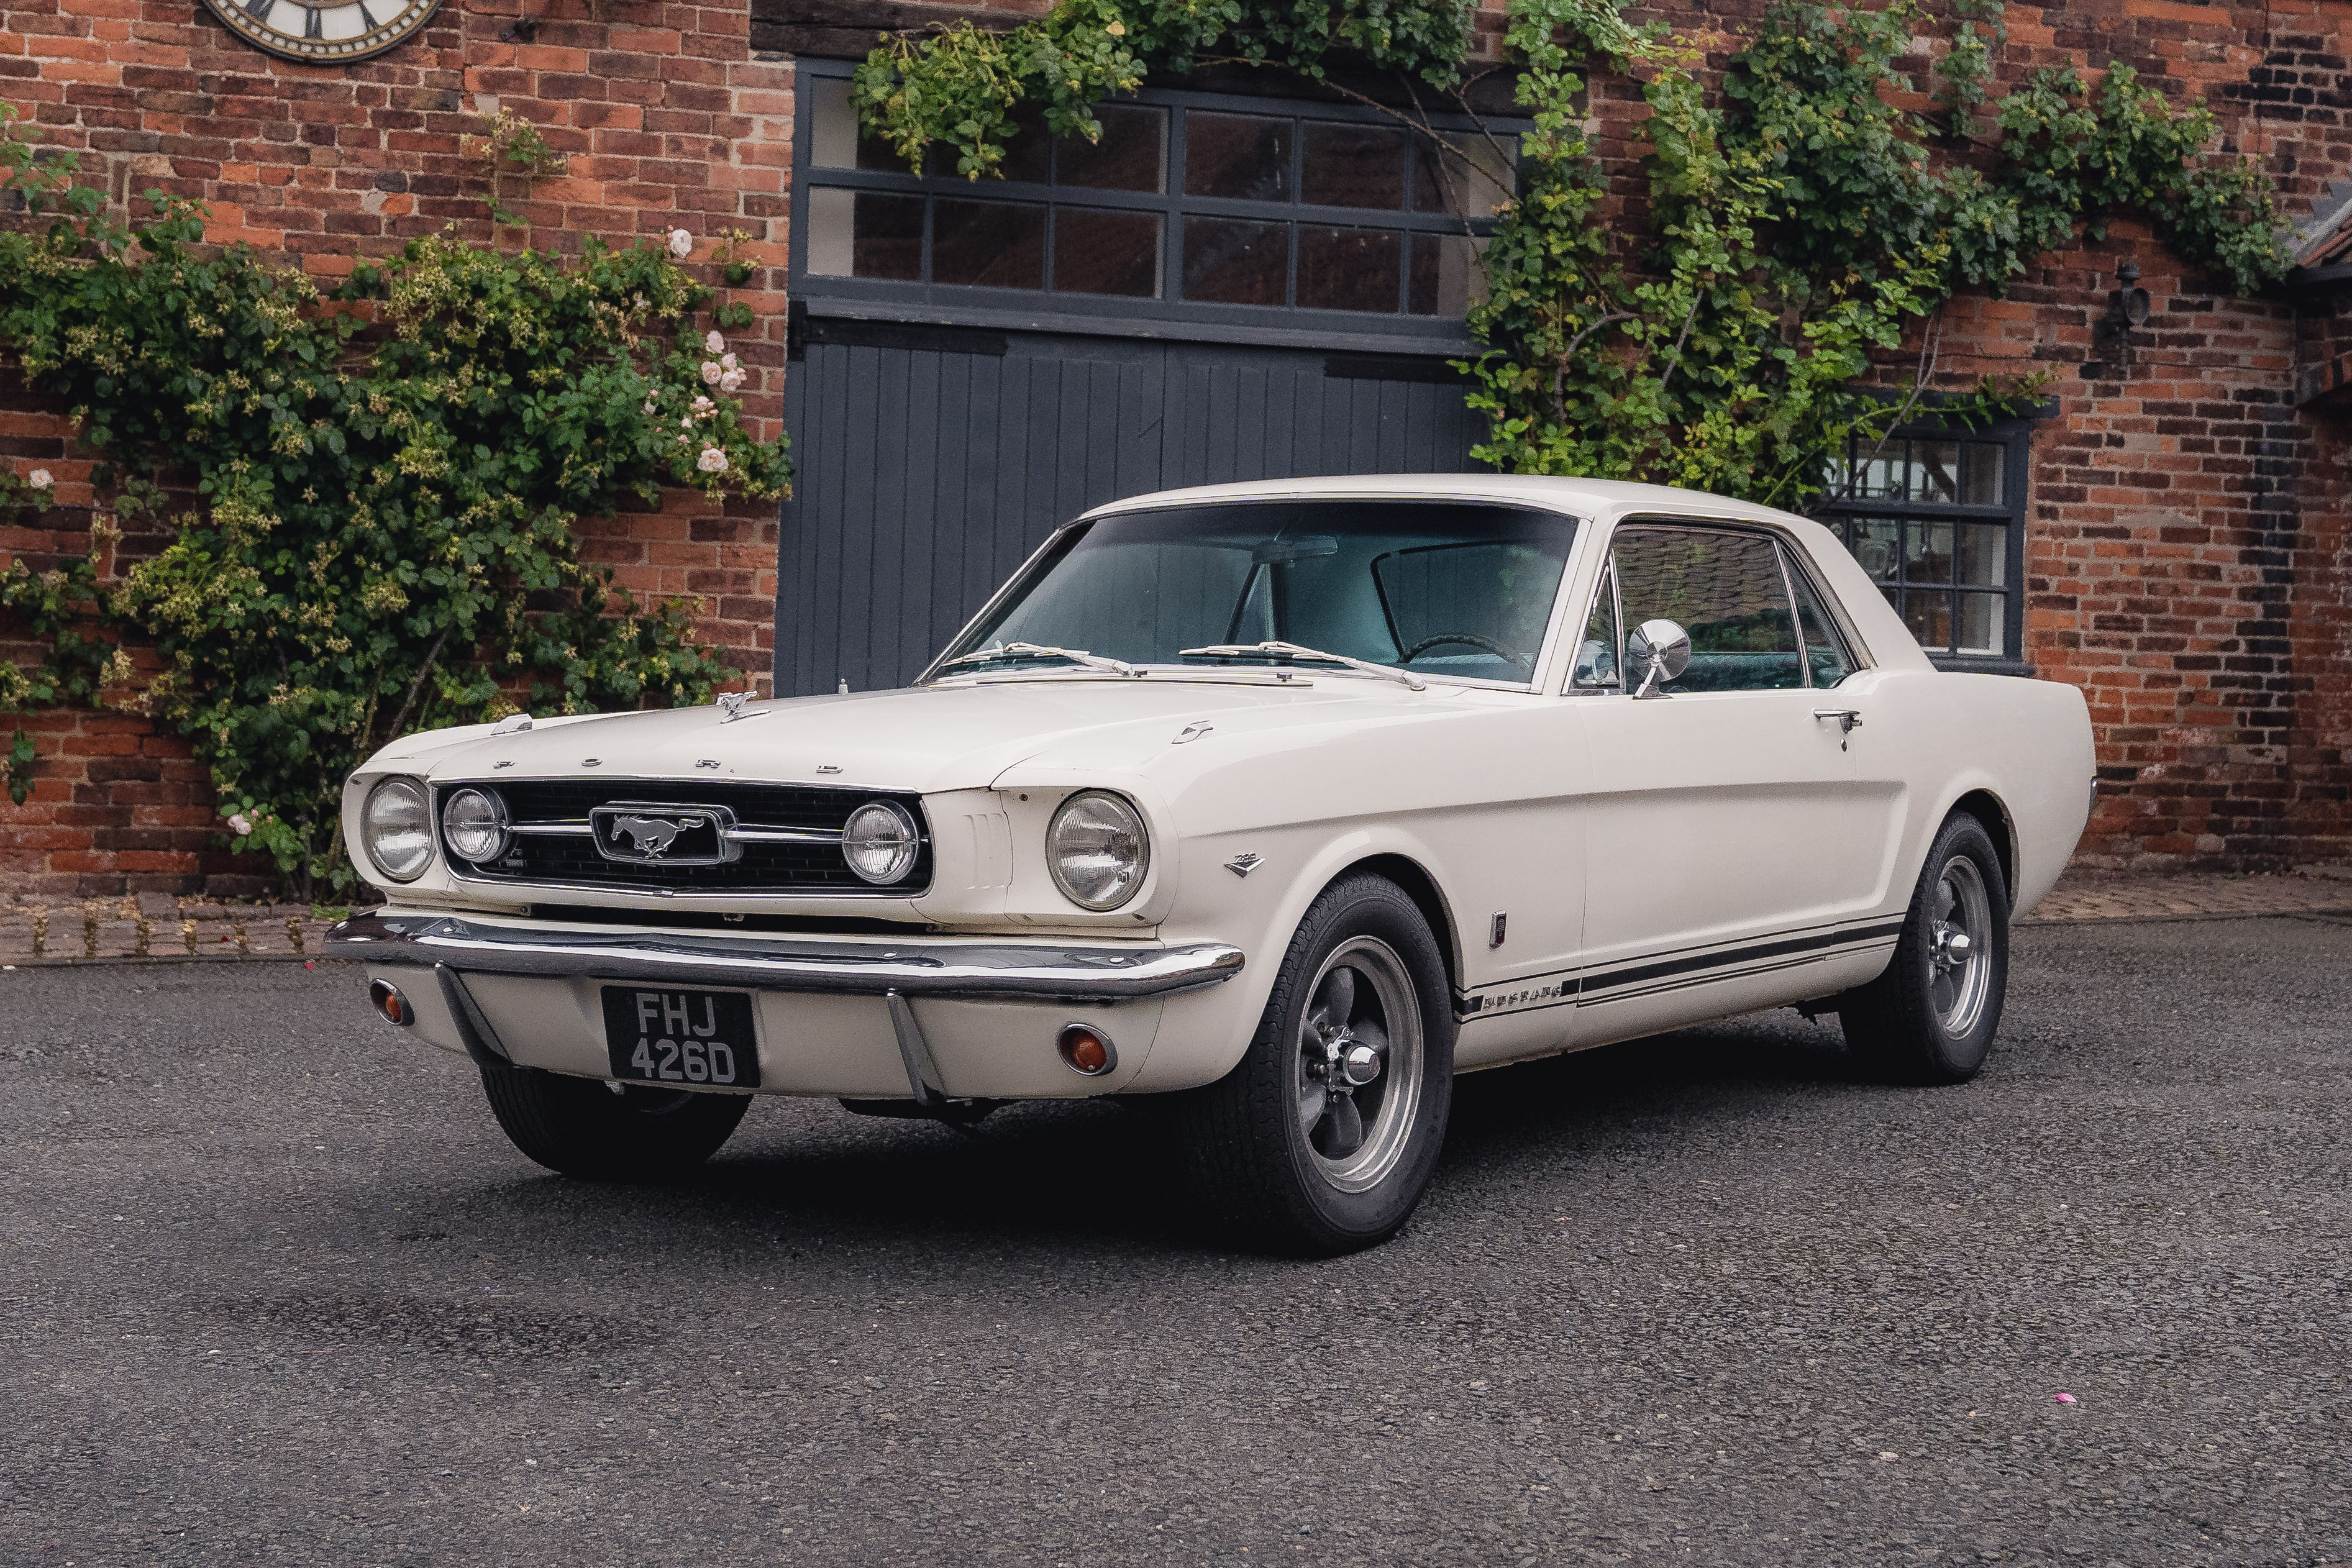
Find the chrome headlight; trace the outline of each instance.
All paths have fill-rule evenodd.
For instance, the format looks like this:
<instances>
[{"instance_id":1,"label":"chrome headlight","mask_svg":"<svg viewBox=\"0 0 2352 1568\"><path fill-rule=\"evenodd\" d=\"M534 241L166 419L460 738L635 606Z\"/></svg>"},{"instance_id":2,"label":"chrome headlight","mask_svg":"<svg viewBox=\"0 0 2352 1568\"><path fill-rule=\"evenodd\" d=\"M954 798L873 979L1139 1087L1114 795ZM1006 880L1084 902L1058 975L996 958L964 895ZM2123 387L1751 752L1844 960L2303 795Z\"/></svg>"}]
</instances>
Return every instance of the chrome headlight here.
<instances>
[{"instance_id":1,"label":"chrome headlight","mask_svg":"<svg viewBox=\"0 0 2352 1568\"><path fill-rule=\"evenodd\" d=\"M1092 910L1109 910L1129 902L1142 884L1149 866L1148 833L1139 812L1122 797L1104 792L1087 791L1072 795L1056 810L1046 834L1047 859L1055 886L1075 903Z\"/></svg>"},{"instance_id":2,"label":"chrome headlight","mask_svg":"<svg viewBox=\"0 0 2352 1568\"><path fill-rule=\"evenodd\" d=\"M851 870L868 883L886 884L901 880L913 867L919 849L919 835L910 813L896 803L877 801L859 806L849 817L844 830L843 852Z\"/></svg>"},{"instance_id":3,"label":"chrome headlight","mask_svg":"<svg viewBox=\"0 0 2352 1568\"><path fill-rule=\"evenodd\" d=\"M412 778L394 777L380 782L369 795L362 814L365 852L378 869L394 881L409 882L421 875L432 860L433 838L428 799L421 784Z\"/></svg>"},{"instance_id":4,"label":"chrome headlight","mask_svg":"<svg viewBox=\"0 0 2352 1568\"><path fill-rule=\"evenodd\" d=\"M499 795L469 787L455 793L444 805L442 822L445 840L454 854L469 862L479 863L495 858L505 851L511 841L508 814Z\"/></svg>"}]
</instances>

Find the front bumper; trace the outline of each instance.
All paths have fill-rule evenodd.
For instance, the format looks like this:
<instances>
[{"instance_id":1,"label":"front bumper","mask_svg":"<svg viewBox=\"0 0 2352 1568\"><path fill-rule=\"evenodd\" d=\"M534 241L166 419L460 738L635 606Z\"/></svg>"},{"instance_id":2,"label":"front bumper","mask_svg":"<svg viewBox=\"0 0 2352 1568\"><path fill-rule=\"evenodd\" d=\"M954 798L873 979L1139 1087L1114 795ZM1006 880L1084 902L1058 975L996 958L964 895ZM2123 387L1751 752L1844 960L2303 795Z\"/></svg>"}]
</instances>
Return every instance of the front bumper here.
<instances>
[{"instance_id":1,"label":"front bumper","mask_svg":"<svg viewBox=\"0 0 2352 1568\"><path fill-rule=\"evenodd\" d=\"M927 937L858 940L564 928L544 922L400 910L355 916L330 930L330 951L365 962L370 976L397 985L415 1008L419 1036L488 1066L514 1064L601 1079L608 1074L599 991L604 983L720 986L751 993L763 1092L902 1099L930 1108L958 1099L1018 1099L1116 1093L1135 1080L1160 1027L1165 999L1217 986L1244 968L1241 951L1217 942L1163 948ZM1121 1041L1118 1066L1101 1078L1083 1079L1062 1063L1050 1043L1067 1022L1086 1022Z\"/></svg>"},{"instance_id":2,"label":"front bumper","mask_svg":"<svg viewBox=\"0 0 2352 1568\"><path fill-rule=\"evenodd\" d=\"M363 914L339 922L326 936L329 948L371 963L445 965L460 973L733 986L836 994L1109 1004L1164 996L1219 984L1242 972L1242 951L1221 943L1151 948L1096 945L1025 945L982 940L921 937L858 942L798 938L624 934L524 924L503 924L435 913Z\"/></svg>"}]
</instances>

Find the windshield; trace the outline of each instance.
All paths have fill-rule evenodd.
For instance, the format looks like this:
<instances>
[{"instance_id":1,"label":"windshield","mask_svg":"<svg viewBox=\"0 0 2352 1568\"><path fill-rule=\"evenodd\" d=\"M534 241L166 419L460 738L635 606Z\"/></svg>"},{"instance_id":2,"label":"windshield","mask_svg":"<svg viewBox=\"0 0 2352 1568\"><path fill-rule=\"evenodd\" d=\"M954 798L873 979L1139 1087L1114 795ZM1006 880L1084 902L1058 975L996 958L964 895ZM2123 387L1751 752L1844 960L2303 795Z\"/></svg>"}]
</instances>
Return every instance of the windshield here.
<instances>
[{"instance_id":1,"label":"windshield","mask_svg":"<svg viewBox=\"0 0 2352 1568\"><path fill-rule=\"evenodd\" d=\"M1577 525L1572 517L1483 502L1369 500L1227 503L1124 513L1070 527L999 605L946 652L956 675L1014 668L1069 668L1068 649L1135 665L1315 661L1303 654L1183 655L1189 649L1276 641L1428 675L1523 683L1530 680Z\"/></svg>"}]
</instances>

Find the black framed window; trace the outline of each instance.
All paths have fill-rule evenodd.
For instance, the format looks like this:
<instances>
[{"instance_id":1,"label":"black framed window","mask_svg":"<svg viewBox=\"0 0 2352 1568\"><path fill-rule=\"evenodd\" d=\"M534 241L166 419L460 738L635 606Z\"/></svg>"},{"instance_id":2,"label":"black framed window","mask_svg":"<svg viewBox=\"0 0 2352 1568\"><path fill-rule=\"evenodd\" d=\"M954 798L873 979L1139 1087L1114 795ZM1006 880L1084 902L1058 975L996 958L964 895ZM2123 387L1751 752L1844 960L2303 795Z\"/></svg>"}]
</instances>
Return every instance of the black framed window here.
<instances>
[{"instance_id":1,"label":"black framed window","mask_svg":"<svg viewBox=\"0 0 2352 1568\"><path fill-rule=\"evenodd\" d=\"M1462 317L1484 283L1479 260L1496 210L1514 194L1518 127L1433 119L1427 133L1371 109L1156 89L1098 107L1103 136L1095 145L1028 126L1008 142L1003 180L957 174L952 153L936 149L924 173L913 174L887 144L862 134L848 97L847 65L805 59L801 65L802 132L796 155L795 290L804 297L1017 309L1100 318L1265 321L1403 335L1459 337Z\"/></svg>"},{"instance_id":2,"label":"black framed window","mask_svg":"<svg viewBox=\"0 0 2352 1568\"><path fill-rule=\"evenodd\" d=\"M2018 421L1973 432L1916 426L1883 440L1857 438L1820 520L1837 532L1931 658L1948 668L2024 671L2021 645L2028 426Z\"/></svg>"}]
</instances>

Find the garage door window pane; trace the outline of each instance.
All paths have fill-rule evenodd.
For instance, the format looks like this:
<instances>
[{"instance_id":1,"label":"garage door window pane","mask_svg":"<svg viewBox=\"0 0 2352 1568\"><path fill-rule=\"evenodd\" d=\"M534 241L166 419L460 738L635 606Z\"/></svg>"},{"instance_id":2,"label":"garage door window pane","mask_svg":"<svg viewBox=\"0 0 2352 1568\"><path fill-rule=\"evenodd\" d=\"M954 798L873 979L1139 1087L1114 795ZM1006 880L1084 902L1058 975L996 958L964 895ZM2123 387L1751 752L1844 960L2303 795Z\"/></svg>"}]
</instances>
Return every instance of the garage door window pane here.
<instances>
[{"instance_id":1,"label":"garage door window pane","mask_svg":"<svg viewBox=\"0 0 2352 1568\"><path fill-rule=\"evenodd\" d=\"M1303 308L1395 313L1399 299L1401 236L1396 231L1348 228L1304 227L1300 228L1297 304Z\"/></svg>"},{"instance_id":2,"label":"garage door window pane","mask_svg":"<svg viewBox=\"0 0 2352 1568\"><path fill-rule=\"evenodd\" d=\"M1443 212L1475 217L1494 216L1516 190L1516 137L1502 133L1491 138L1477 132L1446 132L1434 143L1425 137L1414 137L1413 210L1421 212Z\"/></svg>"},{"instance_id":3,"label":"garage door window pane","mask_svg":"<svg viewBox=\"0 0 2352 1568\"><path fill-rule=\"evenodd\" d=\"M1036 289L1044 287L1045 209L1037 205L944 200L936 203L931 275L934 282L995 288Z\"/></svg>"},{"instance_id":4,"label":"garage door window pane","mask_svg":"<svg viewBox=\"0 0 2352 1568\"><path fill-rule=\"evenodd\" d=\"M1286 303L1288 230L1286 225L1188 217L1183 231L1183 294L1186 299L1230 303L1279 306Z\"/></svg>"},{"instance_id":5,"label":"garage door window pane","mask_svg":"<svg viewBox=\"0 0 2352 1568\"><path fill-rule=\"evenodd\" d=\"M1412 258L1407 310L1412 315L1462 317L1471 304L1486 299L1486 278L1479 259L1487 243L1486 238L1418 233L1412 237Z\"/></svg>"},{"instance_id":6,"label":"garage door window pane","mask_svg":"<svg viewBox=\"0 0 2352 1568\"><path fill-rule=\"evenodd\" d=\"M1291 124L1290 120L1193 111L1186 114L1185 195L1238 200L1288 200Z\"/></svg>"},{"instance_id":7,"label":"garage door window pane","mask_svg":"<svg viewBox=\"0 0 2352 1568\"><path fill-rule=\"evenodd\" d=\"M1094 111L1104 131L1100 142L1089 144L1081 137L1066 137L1060 142L1057 183L1066 185L1110 190L1156 193L1164 189L1168 111L1157 108L1104 105Z\"/></svg>"},{"instance_id":8,"label":"garage door window pane","mask_svg":"<svg viewBox=\"0 0 2352 1568\"><path fill-rule=\"evenodd\" d=\"M887 142L864 132L849 99L850 83L846 79L816 77L808 79L803 91L811 119L810 160L819 167L907 173L910 167Z\"/></svg>"},{"instance_id":9,"label":"garage door window pane","mask_svg":"<svg viewBox=\"0 0 2352 1568\"><path fill-rule=\"evenodd\" d=\"M1061 207L1055 216L1055 291L1144 298L1160 296L1161 219L1155 215Z\"/></svg>"},{"instance_id":10,"label":"garage door window pane","mask_svg":"<svg viewBox=\"0 0 2352 1568\"><path fill-rule=\"evenodd\" d=\"M1403 130L1355 124L1308 121L1302 129L1301 200L1305 204L1391 210L1403 207L1407 151L1406 134Z\"/></svg>"},{"instance_id":11,"label":"garage door window pane","mask_svg":"<svg viewBox=\"0 0 2352 1568\"><path fill-rule=\"evenodd\" d=\"M819 275L912 280L920 279L924 202L922 197L879 195L826 188L811 192L808 271Z\"/></svg>"}]
</instances>

